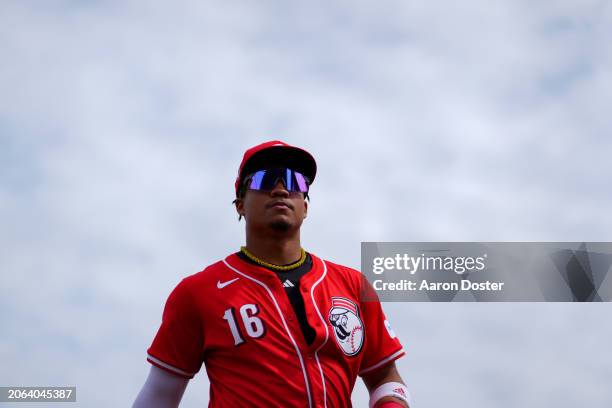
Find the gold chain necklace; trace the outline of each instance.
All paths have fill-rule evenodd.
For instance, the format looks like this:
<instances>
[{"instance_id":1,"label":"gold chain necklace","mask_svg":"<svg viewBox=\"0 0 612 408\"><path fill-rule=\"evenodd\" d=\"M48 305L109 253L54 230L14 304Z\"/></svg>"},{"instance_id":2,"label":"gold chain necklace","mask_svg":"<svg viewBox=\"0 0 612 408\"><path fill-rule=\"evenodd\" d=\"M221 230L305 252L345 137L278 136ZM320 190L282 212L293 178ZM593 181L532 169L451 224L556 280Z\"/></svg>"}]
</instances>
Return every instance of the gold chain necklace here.
<instances>
[{"instance_id":1,"label":"gold chain necklace","mask_svg":"<svg viewBox=\"0 0 612 408\"><path fill-rule=\"evenodd\" d=\"M282 271L286 271L290 270L295 269L303 265L307 258L305 250L301 247L301 256L299 260L292 264L283 266L270 263L264 261L258 258L247 250L246 246L241 246L240 250L244 255L252 261L262 266L269 268L273 270Z\"/></svg>"}]
</instances>

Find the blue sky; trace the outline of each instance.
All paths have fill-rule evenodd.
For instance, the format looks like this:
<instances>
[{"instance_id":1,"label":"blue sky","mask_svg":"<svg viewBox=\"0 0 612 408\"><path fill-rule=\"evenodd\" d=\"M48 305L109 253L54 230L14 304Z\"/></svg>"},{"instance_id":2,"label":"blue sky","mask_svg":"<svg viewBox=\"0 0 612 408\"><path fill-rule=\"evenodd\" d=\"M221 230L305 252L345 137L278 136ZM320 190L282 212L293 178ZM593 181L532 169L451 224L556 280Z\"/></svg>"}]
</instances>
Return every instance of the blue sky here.
<instances>
[{"instance_id":1,"label":"blue sky","mask_svg":"<svg viewBox=\"0 0 612 408\"><path fill-rule=\"evenodd\" d=\"M470 1L462 2L341 1L294 4L279 1L183 2L7 1L0 4L0 222L0 360L0 384L77 384L80 406L124 405L133 399L149 370L143 356L159 324L163 302L173 286L183 277L232 252L243 243L243 228L231 207L233 180L244 149L265 140L281 139L310 150L320 165L302 241L306 249L328 259L358 268L360 241L530 241L612 241L610 140L612 4L602 1ZM610 406L611 355L603 349L612 334L606 305L534 304L386 304L385 309L410 354L399 363L420 407L458 406ZM189 385L184 406L204 406L207 400L207 381L202 374ZM358 385L353 402L362 407L367 393Z\"/></svg>"}]
</instances>

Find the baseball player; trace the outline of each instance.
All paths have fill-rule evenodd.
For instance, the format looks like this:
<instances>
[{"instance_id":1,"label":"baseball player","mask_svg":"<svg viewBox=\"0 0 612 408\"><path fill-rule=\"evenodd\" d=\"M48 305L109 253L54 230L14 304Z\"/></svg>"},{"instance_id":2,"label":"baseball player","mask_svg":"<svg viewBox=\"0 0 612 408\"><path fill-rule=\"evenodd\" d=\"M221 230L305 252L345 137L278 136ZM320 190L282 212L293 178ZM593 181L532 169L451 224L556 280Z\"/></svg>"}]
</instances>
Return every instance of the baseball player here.
<instances>
[{"instance_id":1,"label":"baseball player","mask_svg":"<svg viewBox=\"0 0 612 408\"><path fill-rule=\"evenodd\" d=\"M371 295L373 290L358 271L322 259L301 248L300 227L307 214L309 189L316 176L316 162L309 152L279 141L270 141L246 150L235 183L236 199L234 203L239 217L246 220L246 245L236 252L181 281L171 293L166 303L161 325L148 352L148 360L152 365L150 373L133 407L177 407L188 382L204 365L210 382L210 407L352 407L350 396L358 375L362 378L370 393L370 407L383 408L409 407L409 393L395 367L395 360L405 353L386 319L379 301L365 301L364 293Z\"/></svg>"}]
</instances>

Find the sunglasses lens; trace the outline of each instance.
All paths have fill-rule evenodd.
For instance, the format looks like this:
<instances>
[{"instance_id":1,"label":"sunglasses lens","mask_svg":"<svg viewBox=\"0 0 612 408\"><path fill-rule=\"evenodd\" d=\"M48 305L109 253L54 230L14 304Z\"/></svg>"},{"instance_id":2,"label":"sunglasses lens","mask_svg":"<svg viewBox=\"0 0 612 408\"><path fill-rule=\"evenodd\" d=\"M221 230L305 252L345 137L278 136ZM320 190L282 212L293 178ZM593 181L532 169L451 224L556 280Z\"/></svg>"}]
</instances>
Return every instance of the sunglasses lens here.
<instances>
[{"instance_id":1,"label":"sunglasses lens","mask_svg":"<svg viewBox=\"0 0 612 408\"><path fill-rule=\"evenodd\" d=\"M249 189L256 190L261 190L265 173L265 171L257 171L251 175L251 180L249 184Z\"/></svg>"},{"instance_id":2,"label":"sunglasses lens","mask_svg":"<svg viewBox=\"0 0 612 408\"><path fill-rule=\"evenodd\" d=\"M298 187L296 191L302 192L305 193L308 191L308 185L306 179L302 174L297 172L293 172L297 186Z\"/></svg>"},{"instance_id":3,"label":"sunglasses lens","mask_svg":"<svg viewBox=\"0 0 612 408\"><path fill-rule=\"evenodd\" d=\"M247 188L254 190L269 191L273 189L279 180L283 182L287 191L294 192L299 192L306 193L308 190L308 184L305 176L300 173L290 169L284 168L280 168L276 169L269 169L257 171L250 176L251 179Z\"/></svg>"}]
</instances>

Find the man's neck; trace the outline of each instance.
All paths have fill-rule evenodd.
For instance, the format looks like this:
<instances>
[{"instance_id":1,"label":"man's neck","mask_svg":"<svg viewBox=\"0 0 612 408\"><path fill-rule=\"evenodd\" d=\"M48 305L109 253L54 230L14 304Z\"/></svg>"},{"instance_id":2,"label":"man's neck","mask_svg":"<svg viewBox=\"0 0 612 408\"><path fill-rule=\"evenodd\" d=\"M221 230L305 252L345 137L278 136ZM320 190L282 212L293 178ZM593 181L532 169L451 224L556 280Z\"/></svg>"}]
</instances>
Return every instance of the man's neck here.
<instances>
[{"instance_id":1,"label":"man's neck","mask_svg":"<svg viewBox=\"0 0 612 408\"><path fill-rule=\"evenodd\" d=\"M277 237L259 237L255 238L247 234L246 245L248 251L256 257L263 261L277 265L285 265L293 263L299 260L301 256L301 247L299 234L294 237L279 238Z\"/></svg>"}]
</instances>

